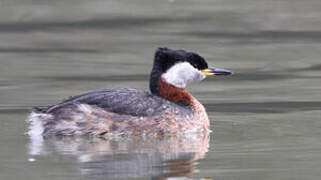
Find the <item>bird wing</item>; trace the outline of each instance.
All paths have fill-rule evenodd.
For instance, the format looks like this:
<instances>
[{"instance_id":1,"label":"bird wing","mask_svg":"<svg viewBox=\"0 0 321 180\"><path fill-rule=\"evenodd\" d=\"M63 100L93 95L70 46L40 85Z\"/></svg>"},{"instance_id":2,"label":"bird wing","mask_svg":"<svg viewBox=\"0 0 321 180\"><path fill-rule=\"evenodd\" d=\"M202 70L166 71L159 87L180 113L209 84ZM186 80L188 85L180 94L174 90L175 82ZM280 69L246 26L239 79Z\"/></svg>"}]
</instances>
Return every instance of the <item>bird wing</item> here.
<instances>
[{"instance_id":1,"label":"bird wing","mask_svg":"<svg viewBox=\"0 0 321 180\"><path fill-rule=\"evenodd\" d=\"M177 108L177 105L166 100L162 98L143 91L137 89L125 88L117 88L113 89L105 89L92 91L75 96L72 97L56 105L50 106L40 109L41 112L52 113L60 109L69 105L78 104L86 104L96 106L104 109L107 111L122 114L127 114L135 116L151 116L158 113L166 108L170 106L170 104Z\"/></svg>"}]
</instances>

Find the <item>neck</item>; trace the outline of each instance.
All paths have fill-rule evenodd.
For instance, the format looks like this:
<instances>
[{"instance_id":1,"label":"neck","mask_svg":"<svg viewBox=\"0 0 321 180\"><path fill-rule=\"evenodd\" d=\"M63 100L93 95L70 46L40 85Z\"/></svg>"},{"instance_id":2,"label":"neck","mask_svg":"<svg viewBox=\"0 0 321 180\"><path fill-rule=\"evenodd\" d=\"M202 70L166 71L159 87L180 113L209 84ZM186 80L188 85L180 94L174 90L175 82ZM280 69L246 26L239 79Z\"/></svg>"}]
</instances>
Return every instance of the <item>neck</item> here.
<instances>
[{"instance_id":1,"label":"neck","mask_svg":"<svg viewBox=\"0 0 321 180\"><path fill-rule=\"evenodd\" d=\"M152 94L156 95L161 96L159 89L159 78L160 78L162 73L159 68L156 67L159 67L154 65L151 73L150 74L150 90Z\"/></svg>"},{"instance_id":2,"label":"neck","mask_svg":"<svg viewBox=\"0 0 321 180\"><path fill-rule=\"evenodd\" d=\"M175 103L179 103L179 105L182 105L191 107L194 112L194 116L193 121L200 122L198 123L204 124L203 130L209 130L209 122L207 114L204 107L200 102L184 89L182 88L178 88L168 83L161 77L161 72L157 78L159 79L155 79L151 78L151 84L150 86L152 94L160 96L170 101ZM155 76L150 76L155 78L157 77Z\"/></svg>"},{"instance_id":3,"label":"neck","mask_svg":"<svg viewBox=\"0 0 321 180\"><path fill-rule=\"evenodd\" d=\"M191 94L186 91L185 89L176 87L168 83L160 76L158 80L158 87L159 95L170 101L177 103L181 103L184 105L192 105L194 99Z\"/></svg>"}]
</instances>

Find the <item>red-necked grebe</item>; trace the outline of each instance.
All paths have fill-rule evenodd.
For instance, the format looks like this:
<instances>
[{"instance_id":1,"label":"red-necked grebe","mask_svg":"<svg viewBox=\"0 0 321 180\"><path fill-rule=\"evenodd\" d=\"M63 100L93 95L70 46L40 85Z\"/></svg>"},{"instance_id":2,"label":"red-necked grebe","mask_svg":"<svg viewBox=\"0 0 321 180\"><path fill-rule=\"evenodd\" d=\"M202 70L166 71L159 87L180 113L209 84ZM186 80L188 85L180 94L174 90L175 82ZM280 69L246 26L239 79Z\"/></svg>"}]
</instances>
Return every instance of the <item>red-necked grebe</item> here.
<instances>
[{"instance_id":1,"label":"red-necked grebe","mask_svg":"<svg viewBox=\"0 0 321 180\"><path fill-rule=\"evenodd\" d=\"M209 122L207 114L204 107L200 102L184 89L188 83L203 80L206 76L223 75L229 75L232 73L227 70L209 67L206 61L199 55L195 53L182 50L174 50L167 48L159 48L155 54L153 66L150 76L150 93L135 89L127 88L118 88L97 90L74 96L58 104L44 107L35 107L28 120L31 125L29 133L31 135L47 136L62 135L91 135L100 136L108 134L124 134L128 135L157 134L163 135L177 133L209 131Z\"/></svg>"}]
</instances>

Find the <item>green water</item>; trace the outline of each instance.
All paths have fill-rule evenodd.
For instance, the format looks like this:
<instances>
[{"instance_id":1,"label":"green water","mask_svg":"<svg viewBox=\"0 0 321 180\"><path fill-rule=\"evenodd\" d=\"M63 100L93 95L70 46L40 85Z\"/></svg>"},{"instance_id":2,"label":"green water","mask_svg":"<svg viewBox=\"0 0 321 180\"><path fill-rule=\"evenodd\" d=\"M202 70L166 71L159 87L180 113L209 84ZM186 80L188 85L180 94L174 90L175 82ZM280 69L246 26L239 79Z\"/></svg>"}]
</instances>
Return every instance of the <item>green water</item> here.
<instances>
[{"instance_id":1,"label":"green water","mask_svg":"<svg viewBox=\"0 0 321 180\"><path fill-rule=\"evenodd\" d=\"M317 0L300 1L298 0L260 1L248 0L241 1L223 0L172 0L168 1L130 0L123 1L83 0L56 1L30 0L0 1L0 180L77 179L199 179L206 178L218 180L233 179L287 180L300 179L320 179L321 175L321 19L321 2ZM155 49L161 46L167 46L171 48L182 48L200 53L211 65L232 70L236 74L228 77L215 77L190 86L188 90L206 106L211 122L213 132L207 136L192 135L185 137L147 138L135 137L122 139L117 138L108 140L80 138L33 140L24 134L29 126L25 121L32 106L56 103L69 96L93 89L121 87L129 87L148 90L148 78Z\"/></svg>"}]
</instances>

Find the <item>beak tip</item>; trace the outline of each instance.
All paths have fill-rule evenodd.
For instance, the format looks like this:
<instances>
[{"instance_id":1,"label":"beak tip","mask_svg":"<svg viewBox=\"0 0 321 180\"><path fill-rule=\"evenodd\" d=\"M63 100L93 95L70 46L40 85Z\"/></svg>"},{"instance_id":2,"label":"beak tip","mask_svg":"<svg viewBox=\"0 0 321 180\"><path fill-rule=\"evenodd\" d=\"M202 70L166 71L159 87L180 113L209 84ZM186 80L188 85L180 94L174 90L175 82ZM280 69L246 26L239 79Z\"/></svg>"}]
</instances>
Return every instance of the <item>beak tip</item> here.
<instances>
[{"instance_id":1,"label":"beak tip","mask_svg":"<svg viewBox=\"0 0 321 180\"><path fill-rule=\"evenodd\" d=\"M214 74L217 75L232 75L233 73L234 72L224 69L216 69L215 71L214 69Z\"/></svg>"},{"instance_id":2,"label":"beak tip","mask_svg":"<svg viewBox=\"0 0 321 180\"><path fill-rule=\"evenodd\" d=\"M231 71L229 71L227 75L232 75L235 74Z\"/></svg>"}]
</instances>

